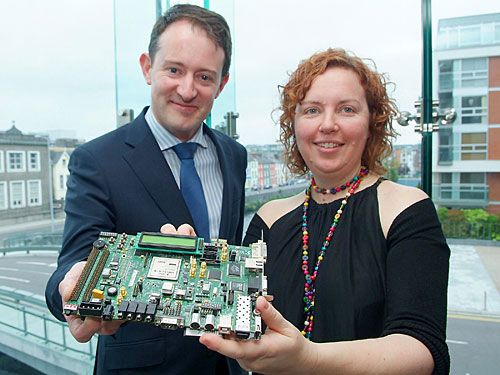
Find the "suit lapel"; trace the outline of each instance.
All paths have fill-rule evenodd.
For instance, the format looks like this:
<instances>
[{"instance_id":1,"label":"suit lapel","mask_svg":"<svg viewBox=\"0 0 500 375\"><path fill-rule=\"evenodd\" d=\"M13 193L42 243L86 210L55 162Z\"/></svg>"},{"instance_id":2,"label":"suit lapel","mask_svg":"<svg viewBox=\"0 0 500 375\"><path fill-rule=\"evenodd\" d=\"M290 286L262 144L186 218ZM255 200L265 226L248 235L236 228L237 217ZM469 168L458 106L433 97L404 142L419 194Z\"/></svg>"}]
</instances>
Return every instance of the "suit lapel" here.
<instances>
[{"instance_id":1,"label":"suit lapel","mask_svg":"<svg viewBox=\"0 0 500 375\"><path fill-rule=\"evenodd\" d=\"M150 195L169 221L176 227L183 223L189 223L193 225L192 220L176 183L173 175L161 151L144 118L144 112L131 124L126 141L132 148L123 155L124 158Z\"/></svg>"}]
</instances>

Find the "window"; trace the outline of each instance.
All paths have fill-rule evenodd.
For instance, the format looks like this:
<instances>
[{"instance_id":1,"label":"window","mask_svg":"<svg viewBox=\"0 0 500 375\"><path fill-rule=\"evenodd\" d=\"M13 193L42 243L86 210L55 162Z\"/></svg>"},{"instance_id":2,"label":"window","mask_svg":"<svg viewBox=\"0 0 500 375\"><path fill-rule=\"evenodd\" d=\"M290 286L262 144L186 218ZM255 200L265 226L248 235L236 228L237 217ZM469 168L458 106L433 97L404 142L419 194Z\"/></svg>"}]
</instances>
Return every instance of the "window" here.
<instances>
[{"instance_id":1,"label":"window","mask_svg":"<svg viewBox=\"0 0 500 375\"><path fill-rule=\"evenodd\" d=\"M443 164L450 164L453 160L453 133L451 128L442 127L438 133L439 141L439 146L438 163Z\"/></svg>"},{"instance_id":2,"label":"window","mask_svg":"<svg viewBox=\"0 0 500 375\"><path fill-rule=\"evenodd\" d=\"M0 210L4 210L8 208L7 186L7 183L4 181L0 181Z\"/></svg>"},{"instance_id":3,"label":"window","mask_svg":"<svg viewBox=\"0 0 500 375\"><path fill-rule=\"evenodd\" d=\"M481 30L480 26L472 26L468 27L462 27L460 31L460 45L462 46L473 45L479 45L481 42Z\"/></svg>"},{"instance_id":4,"label":"window","mask_svg":"<svg viewBox=\"0 0 500 375\"><path fill-rule=\"evenodd\" d=\"M59 177L59 185L60 189L64 189L64 177L65 176L61 175Z\"/></svg>"},{"instance_id":5,"label":"window","mask_svg":"<svg viewBox=\"0 0 500 375\"><path fill-rule=\"evenodd\" d=\"M4 172L4 155L3 151L0 150L0 172Z\"/></svg>"},{"instance_id":6,"label":"window","mask_svg":"<svg viewBox=\"0 0 500 375\"><path fill-rule=\"evenodd\" d=\"M451 184L452 182L452 173L442 173L440 174L441 178L441 183L444 184Z\"/></svg>"},{"instance_id":7,"label":"window","mask_svg":"<svg viewBox=\"0 0 500 375\"><path fill-rule=\"evenodd\" d=\"M487 156L487 144L486 133L462 133L461 138L461 160L486 160Z\"/></svg>"},{"instance_id":8,"label":"window","mask_svg":"<svg viewBox=\"0 0 500 375\"><path fill-rule=\"evenodd\" d=\"M25 182L23 181L10 181L10 207L13 208L19 208L24 207L26 206L25 197Z\"/></svg>"},{"instance_id":9,"label":"window","mask_svg":"<svg viewBox=\"0 0 500 375\"><path fill-rule=\"evenodd\" d=\"M39 180L29 180L28 183L28 205L31 206L37 206L42 204L41 193L41 181Z\"/></svg>"},{"instance_id":10,"label":"window","mask_svg":"<svg viewBox=\"0 0 500 375\"><path fill-rule=\"evenodd\" d=\"M28 154L28 170L36 172L40 171L40 152L36 151L29 151Z\"/></svg>"},{"instance_id":11,"label":"window","mask_svg":"<svg viewBox=\"0 0 500 375\"><path fill-rule=\"evenodd\" d=\"M7 151L7 172L24 172L26 171L25 162L25 152L23 151Z\"/></svg>"},{"instance_id":12,"label":"window","mask_svg":"<svg viewBox=\"0 0 500 375\"><path fill-rule=\"evenodd\" d=\"M467 184L484 184L486 179L485 174L486 173L478 173L472 172L470 173L460 173L460 183Z\"/></svg>"},{"instance_id":13,"label":"window","mask_svg":"<svg viewBox=\"0 0 500 375\"><path fill-rule=\"evenodd\" d=\"M439 100L440 108L444 109L449 108L453 108L453 94L450 92L442 92L440 93L439 94Z\"/></svg>"},{"instance_id":14,"label":"window","mask_svg":"<svg viewBox=\"0 0 500 375\"><path fill-rule=\"evenodd\" d=\"M452 197L452 173L440 173L441 186L440 187L440 198L443 199L451 199Z\"/></svg>"},{"instance_id":15,"label":"window","mask_svg":"<svg viewBox=\"0 0 500 375\"><path fill-rule=\"evenodd\" d=\"M460 199L469 200L483 200L487 199L487 190L485 185L486 177L485 173L474 173L460 173Z\"/></svg>"},{"instance_id":16,"label":"window","mask_svg":"<svg viewBox=\"0 0 500 375\"><path fill-rule=\"evenodd\" d=\"M486 123L487 105L487 100L486 96L463 96L462 99L462 103L461 120L462 124L479 124Z\"/></svg>"},{"instance_id":17,"label":"window","mask_svg":"<svg viewBox=\"0 0 500 375\"><path fill-rule=\"evenodd\" d=\"M453 89L453 60L447 60L445 61L440 61L439 64L439 89L440 91Z\"/></svg>"},{"instance_id":18,"label":"window","mask_svg":"<svg viewBox=\"0 0 500 375\"><path fill-rule=\"evenodd\" d=\"M469 59L465 59L461 60L461 87L488 87L488 83L487 81L488 75L488 71L487 62L486 58L473 58Z\"/></svg>"}]
</instances>

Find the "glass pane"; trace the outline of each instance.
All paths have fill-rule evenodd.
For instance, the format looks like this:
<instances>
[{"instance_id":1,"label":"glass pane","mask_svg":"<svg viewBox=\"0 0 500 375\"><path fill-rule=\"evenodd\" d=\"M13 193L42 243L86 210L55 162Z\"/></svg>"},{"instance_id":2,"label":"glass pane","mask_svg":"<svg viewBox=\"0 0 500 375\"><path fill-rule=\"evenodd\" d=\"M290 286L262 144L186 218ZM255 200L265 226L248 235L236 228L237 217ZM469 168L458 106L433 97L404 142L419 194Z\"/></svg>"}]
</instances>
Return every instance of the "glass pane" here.
<instances>
[{"instance_id":1,"label":"glass pane","mask_svg":"<svg viewBox=\"0 0 500 375\"><path fill-rule=\"evenodd\" d=\"M486 133L463 133L462 136L462 144L464 144L469 143L467 144L476 143L485 143L486 141Z\"/></svg>"},{"instance_id":2,"label":"glass pane","mask_svg":"<svg viewBox=\"0 0 500 375\"><path fill-rule=\"evenodd\" d=\"M463 183L484 183L485 179L485 174L483 173L460 173L460 182Z\"/></svg>"}]
</instances>

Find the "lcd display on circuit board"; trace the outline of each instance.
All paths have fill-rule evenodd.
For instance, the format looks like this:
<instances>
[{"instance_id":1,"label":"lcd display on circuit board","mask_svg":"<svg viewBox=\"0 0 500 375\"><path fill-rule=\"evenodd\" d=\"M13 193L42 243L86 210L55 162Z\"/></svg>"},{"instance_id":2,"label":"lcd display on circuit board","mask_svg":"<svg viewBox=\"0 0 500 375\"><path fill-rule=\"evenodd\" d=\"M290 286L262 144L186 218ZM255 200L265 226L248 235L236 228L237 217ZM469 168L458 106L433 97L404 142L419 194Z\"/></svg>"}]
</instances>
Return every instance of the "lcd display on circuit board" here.
<instances>
[{"instance_id":1,"label":"lcd display on circuit board","mask_svg":"<svg viewBox=\"0 0 500 375\"><path fill-rule=\"evenodd\" d=\"M139 242L139 247L151 247L174 248L180 248L185 250L190 249L195 250L197 247L197 237L176 236L172 235L165 235L146 233L142 233Z\"/></svg>"}]
</instances>

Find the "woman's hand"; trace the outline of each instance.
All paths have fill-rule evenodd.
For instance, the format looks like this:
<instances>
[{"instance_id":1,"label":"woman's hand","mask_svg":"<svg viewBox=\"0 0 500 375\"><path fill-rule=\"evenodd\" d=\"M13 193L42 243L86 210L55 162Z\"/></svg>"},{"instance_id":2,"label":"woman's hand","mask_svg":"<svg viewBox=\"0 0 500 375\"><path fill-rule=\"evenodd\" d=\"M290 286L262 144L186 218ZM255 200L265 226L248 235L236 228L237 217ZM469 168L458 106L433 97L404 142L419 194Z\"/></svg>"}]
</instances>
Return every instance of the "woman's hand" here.
<instances>
[{"instance_id":1,"label":"woman's hand","mask_svg":"<svg viewBox=\"0 0 500 375\"><path fill-rule=\"evenodd\" d=\"M236 359L244 370L267 374L296 374L313 373L316 366L317 357L314 348L314 344L303 337L299 331L289 322L263 297L258 297L256 306L268 328L260 340L241 340L225 339L215 334L208 333L201 336L199 341L208 348L229 357Z\"/></svg>"}]
</instances>

